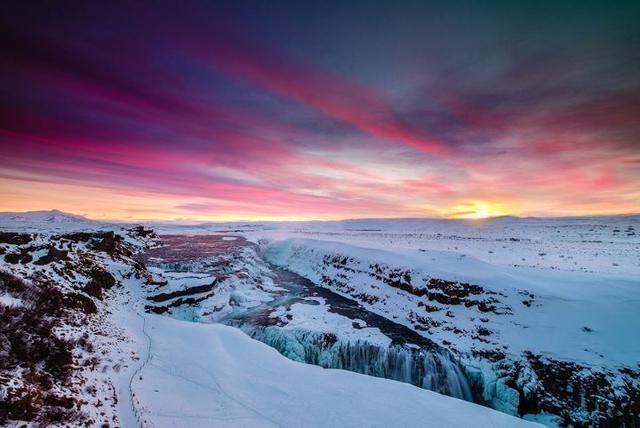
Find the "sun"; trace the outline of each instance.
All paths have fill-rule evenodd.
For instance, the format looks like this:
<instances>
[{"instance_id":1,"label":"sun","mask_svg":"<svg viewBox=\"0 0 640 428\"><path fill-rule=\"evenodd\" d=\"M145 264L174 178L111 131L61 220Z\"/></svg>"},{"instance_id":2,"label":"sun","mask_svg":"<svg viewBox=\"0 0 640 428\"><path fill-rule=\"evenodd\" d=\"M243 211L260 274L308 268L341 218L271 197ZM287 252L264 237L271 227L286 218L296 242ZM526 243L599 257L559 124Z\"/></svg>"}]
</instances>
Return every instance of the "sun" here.
<instances>
[{"instance_id":1,"label":"sun","mask_svg":"<svg viewBox=\"0 0 640 428\"><path fill-rule=\"evenodd\" d=\"M491 216L491 210L489 204L485 202L479 201L475 201L470 209L459 216L459 218L474 219L480 219L487 218Z\"/></svg>"},{"instance_id":2,"label":"sun","mask_svg":"<svg viewBox=\"0 0 640 428\"><path fill-rule=\"evenodd\" d=\"M448 217L463 219L483 219L504 214L505 210L500 204L495 204L479 200L472 200L456 205L449 210Z\"/></svg>"},{"instance_id":3,"label":"sun","mask_svg":"<svg viewBox=\"0 0 640 428\"><path fill-rule=\"evenodd\" d=\"M474 208L474 212L461 216L463 218L476 219L480 219L487 218L491 216L491 211L488 203L482 202L478 202Z\"/></svg>"}]
</instances>

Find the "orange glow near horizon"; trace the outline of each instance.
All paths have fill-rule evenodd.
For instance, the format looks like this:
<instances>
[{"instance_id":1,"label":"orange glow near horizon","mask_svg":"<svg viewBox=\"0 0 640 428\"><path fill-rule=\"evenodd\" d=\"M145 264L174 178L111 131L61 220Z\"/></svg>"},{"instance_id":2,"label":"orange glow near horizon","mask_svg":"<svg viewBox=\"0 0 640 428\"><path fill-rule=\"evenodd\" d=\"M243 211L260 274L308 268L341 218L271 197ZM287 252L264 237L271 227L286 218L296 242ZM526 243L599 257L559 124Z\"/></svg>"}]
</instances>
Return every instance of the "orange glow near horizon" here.
<instances>
[{"instance_id":1,"label":"orange glow near horizon","mask_svg":"<svg viewBox=\"0 0 640 428\"><path fill-rule=\"evenodd\" d=\"M35 186L30 183L26 184L17 180L0 179L0 211L28 211L58 209L62 211L83 215L96 220L131 221L212 221L226 222L245 221L288 221L339 220L351 218L439 217L444 218L478 220L505 215L563 215L609 215L634 213L634 204L612 207L601 206L596 209L585 211L579 208L551 213L537 212L532 209L525 211L520 210L513 201L503 202L498 201L466 200L462 202L454 202L440 210L427 209L418 207L381 214L364 211L357 211L352 213L339 211L316 214L311 210L308 214L251 212L245 207L220 202L218 210L212 208L210 212L190 213L188 208L179 208L189 203L196 205L209 199L203 198L187 198L173 197L161 194L132 192L127 194L118 190L66 184L48 183Z\"/></svg>"},{"instance_id":2,"label":"orange glow near horizon","mask_svg":"<svg viewBox=\"0 0 640 428\"><path fill-rule=\"evenodd\" d=\"M473 208L473 212L468 213L460 215L459 218L474 219L481 219L490 217L492 214L488 204L484 202L477 202Z\"/></svg>"},{"instance_id":3,"label":"orange glow near horizon","mask_svg":"<svg viewBox=\"0 0 640 428\"><path fill-rule=\"evenodd\" d=\"M492 217L496 217L506 215L514 215L519 214L519 211L515 210L512 205L504 202L495 201L491 202L479 200L473 200L459 204L447 209L446 217L462 219L484 219Z\"/></svg>"}]
</instances>

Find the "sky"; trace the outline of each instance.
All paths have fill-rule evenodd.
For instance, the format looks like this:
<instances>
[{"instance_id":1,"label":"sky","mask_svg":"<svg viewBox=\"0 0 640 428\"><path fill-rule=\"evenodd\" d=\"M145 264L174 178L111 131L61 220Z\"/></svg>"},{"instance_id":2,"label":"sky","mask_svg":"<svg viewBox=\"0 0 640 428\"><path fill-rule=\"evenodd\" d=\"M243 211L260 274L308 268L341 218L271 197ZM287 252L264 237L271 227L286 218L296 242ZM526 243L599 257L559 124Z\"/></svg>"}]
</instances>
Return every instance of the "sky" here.
<instances>
[{"instance_id":1,"label":"sky","mask_svg":"<svg viewBox=\"0 0 640 428\"><path fill-rule=\"evenodd\" d=\"M575 2L513 1L495 2L263 1L52 2L7 2L0 17L0 212L55 208L100 219L289 220L379 217L481 217L503 215L581 215L640 213L640 2Z\"/></svg>"}]
</instances>

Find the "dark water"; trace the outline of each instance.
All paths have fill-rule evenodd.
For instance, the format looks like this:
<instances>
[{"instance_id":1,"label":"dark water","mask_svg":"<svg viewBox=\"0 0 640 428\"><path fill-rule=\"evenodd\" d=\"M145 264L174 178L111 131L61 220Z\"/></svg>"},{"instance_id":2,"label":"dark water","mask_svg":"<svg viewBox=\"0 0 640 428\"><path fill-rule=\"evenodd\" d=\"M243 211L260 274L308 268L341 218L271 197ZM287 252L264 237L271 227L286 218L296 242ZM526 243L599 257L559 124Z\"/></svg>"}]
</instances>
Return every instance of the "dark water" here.
<instances>
[{"instance_id":1,"label":"dark water","mask_svg":"<svg viewBox=\"0 0 640 428\"><path fill-rule=\"evenodd\" d=\"M288 307L295 303L318 304L315 300L307 299L311 297L319 297L324 299L329 311L346 317L353 320L359 319L365 321L368 327L375 327L392 340L392 345L399 345L412 344L428 350L436 350L440 347L432 341L423 337L409 328L367 310L356 301L340 295L330 290L316 285L309 280L297 274L275 266L269 265L273 273L273 280L276 285L287 291L274 300L243 313L232 315L223 321L228 322L235 320L251 323L264 323L264 317L280 306Z\"/></svg>"}]
</instances>

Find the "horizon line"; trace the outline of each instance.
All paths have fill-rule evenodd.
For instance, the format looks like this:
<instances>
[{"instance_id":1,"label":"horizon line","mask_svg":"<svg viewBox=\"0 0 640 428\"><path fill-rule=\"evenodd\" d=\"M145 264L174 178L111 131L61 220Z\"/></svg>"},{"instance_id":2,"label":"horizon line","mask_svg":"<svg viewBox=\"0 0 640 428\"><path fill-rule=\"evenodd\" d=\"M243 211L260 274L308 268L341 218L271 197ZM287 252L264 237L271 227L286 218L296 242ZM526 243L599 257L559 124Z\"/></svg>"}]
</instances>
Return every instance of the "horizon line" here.
<instances>
[{"instance_id":1,"label":"horizon line","mask_svg":"<svg viewBox=\"0 0 640 428\"><path fill-rule=\"evenodd\" d=\"M112 218L99 219L93 218L86 214L78 214L53 208L40 210L18 211L0 211L0 215L15 215L37 213L55 213L82 218L89 221L108 223L153 223L157 224L176 223L182 223L186 225L209 224L266 223L297 223L314 222L323 223L357 221L407 220L436 220L459 221L474 223L509 218L525 220L530 219L581 219L615 217L633 217L640 216L640 212L563 215L544 214L540 215L525 215L507 214L475 218L426 216L422 217L360 217L333 219L318 219L314 218L304 219L249 219L227 220L205 220L185 218L163 219L142 218L138 219Z\"/></svg>"}]
</instances>

